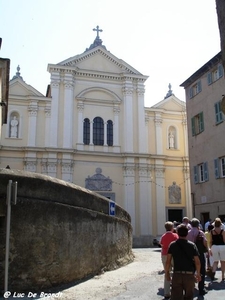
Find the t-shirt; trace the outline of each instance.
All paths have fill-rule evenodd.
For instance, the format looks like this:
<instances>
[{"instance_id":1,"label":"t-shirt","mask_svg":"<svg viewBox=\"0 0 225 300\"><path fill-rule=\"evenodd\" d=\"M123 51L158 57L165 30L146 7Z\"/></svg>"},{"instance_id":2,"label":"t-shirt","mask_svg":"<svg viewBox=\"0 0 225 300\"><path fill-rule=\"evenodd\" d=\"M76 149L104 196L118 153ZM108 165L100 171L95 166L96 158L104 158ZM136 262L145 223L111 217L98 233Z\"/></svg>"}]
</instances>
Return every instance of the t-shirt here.
<instances>
[{"instance_id":1,"label":"t-shirt","mask_svg":"<svg viewBox=\"0 0 225 300\"><path fill-rule=\"evenodd\" d=\"M180 238L176 241L171 243L168 250L168 253L172 255L174 263L174 271L184 271L193 272L193 274L195 270L194 257L199 255L198 249L194 243L185 239L180 239Z\"/></svg>"},{"instance_id":2,"label":"t-shirt","mask_svg":"<svg viewBox=\"0 0 225 300\"><path fill-rule=\"evenodd\" d=\"M178 234L176 233L171 232L173 231L169 231L162 235L162 236L160 240L160 243L162 247L161 251L161 255L167 255L169 244L170 246L170 243L178 239Z\"/></svg>"}]
</instances>

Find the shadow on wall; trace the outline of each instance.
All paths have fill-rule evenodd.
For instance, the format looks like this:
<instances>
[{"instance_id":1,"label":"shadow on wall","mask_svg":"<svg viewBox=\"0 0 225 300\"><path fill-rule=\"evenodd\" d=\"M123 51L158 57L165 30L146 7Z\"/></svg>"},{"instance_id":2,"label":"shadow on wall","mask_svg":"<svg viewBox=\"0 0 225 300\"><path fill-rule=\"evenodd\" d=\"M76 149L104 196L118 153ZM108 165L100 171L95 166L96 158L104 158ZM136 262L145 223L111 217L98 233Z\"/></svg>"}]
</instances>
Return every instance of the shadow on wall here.
<instances>
[{"instance_id":1,"label":"shadow on wall","mask_svg":"<svg viewBox=\"0 0 225 300\"><path fill-rule=\"evenodd\" d=\"M22 292L31 290L36 291L43 289L49 289L55 286L72 282L97 274L102 270L112 270L133 261L132 244L132 230L130 217L128 213L120 207L116 206L116 216L108 216L109 208L109 203L108 199L78 186L44 175L16 170L0 169L0 210L1 214L0 221L0 290L4 288L5 240L6 228L6 190L9 180L18 182L17 204L11 206L11 221L8 288L11 291Z\"/></svg>"}]
</instances>

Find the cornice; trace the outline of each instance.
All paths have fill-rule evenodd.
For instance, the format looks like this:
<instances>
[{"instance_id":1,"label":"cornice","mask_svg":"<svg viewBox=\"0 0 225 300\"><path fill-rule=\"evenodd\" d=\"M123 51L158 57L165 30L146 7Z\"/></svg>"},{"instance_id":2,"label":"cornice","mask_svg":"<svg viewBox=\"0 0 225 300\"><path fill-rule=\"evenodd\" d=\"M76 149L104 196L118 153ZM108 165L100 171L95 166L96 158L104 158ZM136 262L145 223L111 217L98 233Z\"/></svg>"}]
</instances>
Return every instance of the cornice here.
<instances>
[{"instance_id":1,"label":"cornice","mask_svg":"<svg viewBox=\"0 0 225 300\"><path fill-rule=\"evenodd\" d=\"M21 95L17 95L9 94L9 99L12 100L20 100L29 101L33 100L38 101L45 101L50 102L51 100L51 98L43 96L25 95L27 96Z\"/></svg>"}]
</instances>

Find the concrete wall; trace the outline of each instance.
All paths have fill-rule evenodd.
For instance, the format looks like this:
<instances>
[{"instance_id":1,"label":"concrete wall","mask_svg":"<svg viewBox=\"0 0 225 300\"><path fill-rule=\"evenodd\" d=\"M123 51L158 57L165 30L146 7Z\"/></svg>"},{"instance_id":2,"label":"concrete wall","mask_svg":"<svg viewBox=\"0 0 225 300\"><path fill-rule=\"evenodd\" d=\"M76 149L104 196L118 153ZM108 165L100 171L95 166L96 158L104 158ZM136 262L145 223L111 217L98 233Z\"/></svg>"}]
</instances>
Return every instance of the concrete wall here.
<instances>
[{"instance_id":1,"label":"concrete wall","mask_svg":"<svg viewBox=\"0 0 225 300\"><path fill-rule=\"evenodd\" d=\"M99 273L102 269L111 270L133 261L132 246L132 230L129 214L120 207L116 205L116 217L109 216L109 203L107 199L85 189L48 176L16 170L0 169L0 254L0 289L4 288L5 235L6 227L6 188L9 180L18 181L18 199L17 204L11 206L10 262L9 267L9 291L19 291L48 289L54 286L75 281Z\"/></svg>"}]
</instances>

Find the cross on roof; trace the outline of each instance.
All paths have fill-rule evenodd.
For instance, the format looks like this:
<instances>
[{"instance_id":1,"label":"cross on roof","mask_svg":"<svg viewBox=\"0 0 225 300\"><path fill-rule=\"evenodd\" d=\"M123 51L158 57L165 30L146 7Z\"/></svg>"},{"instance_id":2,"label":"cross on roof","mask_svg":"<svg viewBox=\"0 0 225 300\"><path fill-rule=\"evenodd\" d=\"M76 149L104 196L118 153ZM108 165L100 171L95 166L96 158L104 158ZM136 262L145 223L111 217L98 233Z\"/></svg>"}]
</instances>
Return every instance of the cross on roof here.
<instances>
[{"instance_id":1,"label":"cross on roof","mask_svg":"<svg viewBox=\"0 0 225 300\"><path fill-rule=\"evenodd\" d=\"M104 30L100 29L99 30L99 26L95 26L97 27L93 29L93 31L97 31L97 38L99 38L99 32L102 32Z\"/></svg>"}]
</instances>

